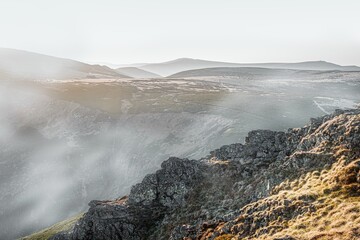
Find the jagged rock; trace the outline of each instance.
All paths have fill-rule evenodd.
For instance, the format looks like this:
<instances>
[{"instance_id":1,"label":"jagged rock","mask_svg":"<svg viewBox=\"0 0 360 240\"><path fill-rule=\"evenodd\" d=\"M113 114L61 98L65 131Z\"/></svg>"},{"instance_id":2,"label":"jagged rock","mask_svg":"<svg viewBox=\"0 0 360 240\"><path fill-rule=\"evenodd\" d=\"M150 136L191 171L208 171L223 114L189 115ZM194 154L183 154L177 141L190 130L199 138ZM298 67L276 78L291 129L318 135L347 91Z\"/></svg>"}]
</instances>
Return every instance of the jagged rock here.
<instances>
[{"instance_id":1,"label":"jagged rock","mask_svg":"<svg viewBox=\"0 0 360 240\"><path fill-rule=\"evenodd\" d=\"M354 197L360 196L360 167L359 163L360 151L360 109L356 110L337 111L333 114L311 120L310 124L302 128L290 129L285 132L262 130L251 131L243 144L238 143L224 146L211 152L210 155L198 161L185 159L171 158L164 162L156 173L147 175L142 182L133 186L128 197L113 201L91 201L89 210L70 232L57 234L52 239L198 239L215 239L221 235L226 239L245 239L263 236L275 236L271 239L296 240L296 236L284 234L277 236L288 228L289 221L313 214L323 209L324 204L318 200L318 195L345 194ZM314 186L325 186L322 189ZM307 189L301 191L295 189ZM354 234L358 231L353 229ZM290 195L285 194L290 191Z\"/></svg>"},{"instance_id":2,"label":"jagged rock","mask_svg":"<svg viewBox=\"0 0 360 240\"><path fill-rule=\"evenodd\" d=\"M161 169L154 174L147 175L142 182L132 187L129 197L129 204L139 204L146 205L159 204L166 207L172 208L178 206L180 206L185 203L185 195L192 187L192 186L196 181L199 169L199 163L196 161L192 161L185 159L181 159L172 157L161 164Z\"/></svg>"}]
</instances>

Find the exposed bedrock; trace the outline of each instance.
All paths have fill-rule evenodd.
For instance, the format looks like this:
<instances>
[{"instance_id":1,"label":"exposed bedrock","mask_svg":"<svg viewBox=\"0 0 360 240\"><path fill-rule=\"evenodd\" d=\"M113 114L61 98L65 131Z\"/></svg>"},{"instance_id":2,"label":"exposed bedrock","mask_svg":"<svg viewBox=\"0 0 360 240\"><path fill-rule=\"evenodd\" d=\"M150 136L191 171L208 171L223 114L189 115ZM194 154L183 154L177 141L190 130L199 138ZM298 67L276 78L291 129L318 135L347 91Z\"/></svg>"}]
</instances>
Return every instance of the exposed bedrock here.
<instances>
[{"instance_id":1,"label":"exposed bedrock","mask_svg":"<svg viewBox=\"0 0 360 240\"><path fill-rule=\"evenodd\" d=\"M360 180L359 166L360 150L360 109L343 111L339 110L332 114L311 120L310 124L302 128L290 129L285 132L262 130L251 131L243 144L238 143L224 146L211 152L209 156L196 160L170 158L162 163L160 170L145 177L142 182L133 186L129 195L115 200L107 201L91 201L89 210L78 222L71 231L58 234L51 239L203 239L244 239L274 237L268 239L298 239L291 234L275 237L290 226L293 220L319 210L320 195L326 193L325 189L318 190L324 186L328 187L328 194L342 190L338 186L352 185L347 191L357 197L359 193L358 185ZM306 185L311 193L301 194ZM320 181L316 186L309 181ZM284 192L293 192L293 195L284 195ZM328 179L326 184L318 179Z\"/></svg>"}]
</instances>

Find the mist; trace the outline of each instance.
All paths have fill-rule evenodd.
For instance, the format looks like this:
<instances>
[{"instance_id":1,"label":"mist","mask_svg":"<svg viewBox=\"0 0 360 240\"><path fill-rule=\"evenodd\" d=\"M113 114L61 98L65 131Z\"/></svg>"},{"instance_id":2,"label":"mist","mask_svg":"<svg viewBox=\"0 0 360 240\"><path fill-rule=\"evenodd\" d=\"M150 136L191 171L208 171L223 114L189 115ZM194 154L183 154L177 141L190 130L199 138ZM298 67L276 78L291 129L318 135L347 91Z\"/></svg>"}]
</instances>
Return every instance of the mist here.
<instances>
[{"instance_id":1,"label":"mist","mask_svg":"<svg viewBox=\"0 0 360 240\"><path fill-rule=\"evenodd\" d=\"M243 143L249 131L259 129L282 131L303 126L312 118L331 113L336 109L347 109L360 107L360 66L360 37L360 31L355 31L356 22L360 22L360 0L339 1L311 0L286 1L190 0L174 1L157 0L151 1L100 1L38 0L26 1L0 1L0 240L11 240L28 235L87 211L89 201L115 199L129 194L132 185L140 182L146 175L159 169L162 162L172 156L199 160L221 146L236 143Z\"/></svg>"},{"instance_id":2,"label":"mist","mask_svg":"<svg viewBox=\"0 0 360 240\"><path fill-rule=\"evenodd\" d=\"M0 219L0 230L3 239L11 239L26 235L77 214L86 210L88 202L94 199L113 199L128 194L131 186L140 181L145 175L158 169L162 161L171 156L198 159L207 155L212 150L226 144L244 141L248 131L255 129L285 130L290 127L298 127L307 123L309 118L319 116L338 108L353 108L360 102L359 75L345 74L340 81L326 75L310 81L303 75L302 80L273 76L263 79L240 80L236 77L197 79L182 79L134 80L106 82L73 81L64 83L60 82L3 82L0 86L0 143L1 147L0 190L1 194Z\"/></svg>"}]
</instances>

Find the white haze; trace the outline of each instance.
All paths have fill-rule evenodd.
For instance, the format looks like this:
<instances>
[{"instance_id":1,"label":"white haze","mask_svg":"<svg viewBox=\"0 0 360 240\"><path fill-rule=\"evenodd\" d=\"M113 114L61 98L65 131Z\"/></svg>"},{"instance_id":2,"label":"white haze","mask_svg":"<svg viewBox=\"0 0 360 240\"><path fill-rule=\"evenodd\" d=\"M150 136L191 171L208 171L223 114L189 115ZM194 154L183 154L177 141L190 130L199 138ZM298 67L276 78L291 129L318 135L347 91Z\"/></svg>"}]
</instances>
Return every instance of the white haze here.
<instances>
[{"instance_id":1,"label":"white haze","mask_svg":"<svg viewBox=\"0 0 360 240\"><path fill-rule=\"evenodd\" d=\"M348 108L360 103L359 74L355 73L335 79L328 75L322 79L298 81L284 80L240 81L236 79L207 78L205 82L161 80L129 82L134 92L120 104L121 114L110 114L100 108L92 107L75 100L66 100L48 94L40 89L27 87L28 83L18 84L0 80L0 239L5 240L20 237L86 210L89 200L115 198L129 193L130 187L148 174L159 168L160 164L170 156L197 158L207 155L209 151L226 144L243 141L248 131L260 128L278 130L302 126L311 117L319 116L338 108ZM21 49L68 58L94 62L128 63L133 62L159 62L180 57L189 57L234 62L294 62L312 60L325 60L345 65L360 64L360 32L355 29L355 23L360 22L359 0L333 1L284 1L241 1L237 0L217 1L114 0L92 1L5 0L0 2L0 47ZM128 110L136 104L139 96L145 96L146 87L161 93L151 106L156 109L155 103L164 101L169 105L160 111L128 113ZM65 74L56 64L42 71L36 70L34 74L49 75ZM184 111L175 111L183 94L190 92L193 98L182 104ZM218 92L218 96L211 101L195 98L209 92ZM7 67L17 74L19 66L15 63ZM9 73L1 70L0 79L7 79ZM52 89L55 85L50 81L41 86ZM32 72L33 68L26 68L26 72ZM175 86L168 91L168 85ZM89 101L99 96L91 96Z\"/></svg>"},{"instance_id":2,"label":"white haze","mask_svg":"<svg viewBox=\"0 0 360 240\"><path fill-rule=\"evenodd\" d=\"M16 90L2 86L1 93L0 110L3 114L1 118L1 160L1 201L9 203L1 206L0 213L1 229L4 239L8 236L20 236L85 210L88 202L93 199L115 198L128 193L131 185L139 181L145 174L153 171L170 155L178 156L191 155L199 157L205 154L209 148L204 143L215 138L223 128L231 124L230 120L218 116L204 115L197 116L185 113L173 114L142 114L111 119L107 115L95 110L88 109L77 104L50 99L40 94Z\"/></svg>"},{"instance_id":3,"label":"white haze","mask_svg":"<svg viewBox=\"0 0 360 240\"><path fill-rule=\"evenodd\" d=\"M137 89L132 96L121 104L122 113L114 116L95 108L90 108L75 102L61 100L38 90L19 85L1 83L0 88L0 165L0 199L2 203L0 207L0 230L3 239L11 239L30 233L76 214L87 209L87 204L90 200L116 198L129 193L130 186L139 181L147 174L159 168L161 162L172 156L195 158L206 156L210 151L222 145L237 142L242 142L248 131L258 128L280 130L304 125L309 118L321 115L339 107L344 108L353 107L360 102L359 94L359 73L346 73L338 79L327 75L310 81L306 79L302 80L281 79L249 80L218 78L201 81L155 80L151 82L135 80L129 83ZM164 111L150 112L126 113L136 102L136 96L146 94L145 88L162 92L158 101L170 94L172 100ZM193 89L193 96L201 95L201 88L206 92L218 91L221 97L214 101L202 100L188 100L185 111L174 111L182 94L188 94L189 89ZM51 83L45 83L41 86L56 87ZM170 92L166 90L171 85L176 86ZM88 84L78 83L86 89ZM126 84L118 82L105 84Z\"/></svg>"},{"instance_id":4,"label":"white haze","mask_svg":"<svg viewBox=\"0 0 360 240\"><path fill-rule=\"evenodd\" d=\"M0 26L1 32L0 47L20 49L90 62L108 62L116 64L139 62L162 62L182 57L186 57L233 62L297 62L313 60L324 60L344 65L360 65L360 31L357 31L356 24L360 22L360 1L356 0L275 0L271 1L259 0L152 0L94 0L90 1L82 0L73 1L69 0L34 0L30 1L20 0L1 0L0 5Z\"/></svg>"}]
</instances>

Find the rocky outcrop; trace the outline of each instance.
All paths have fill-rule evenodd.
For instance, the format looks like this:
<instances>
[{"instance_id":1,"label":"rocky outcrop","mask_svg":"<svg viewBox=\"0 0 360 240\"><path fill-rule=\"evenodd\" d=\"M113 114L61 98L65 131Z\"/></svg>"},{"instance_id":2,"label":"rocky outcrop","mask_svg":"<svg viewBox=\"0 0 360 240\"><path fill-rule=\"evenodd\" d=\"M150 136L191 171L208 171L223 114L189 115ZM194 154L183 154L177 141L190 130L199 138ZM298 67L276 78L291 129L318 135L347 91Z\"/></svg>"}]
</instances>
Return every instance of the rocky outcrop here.
<instances>
[{"instance_id":1,"label":"rocky outcrop","mask_svg":"<svg viewBox=\"0 0 360 240\"><path fill-rule=\"evenodd\" d=\"M226 239L249 239L253 238L286 239L297 239L299 235L296 230L290 231L295 223L307 216L314 216L333 204L327 201L327 196L340 197L346 202L347 196L358 200L360 185L360 109L336 112L334 114L311 120L310 124L302 128L290 129L284 133L265 130L258 130L250 132L244 144L239 143L225 146L211 152L209 156L199 160L171 158L164 162L156 173L147 175L142 182L132 187L129 196L111 201L92 201L88 212L78 222L71 231L58 234L51 239ZM360 229L349 226L349 238L360 234ZM360 215L360 211L353 215L355 224ZM317 231L321 232L320 226Z\"/></svg>"}]
</instances>

